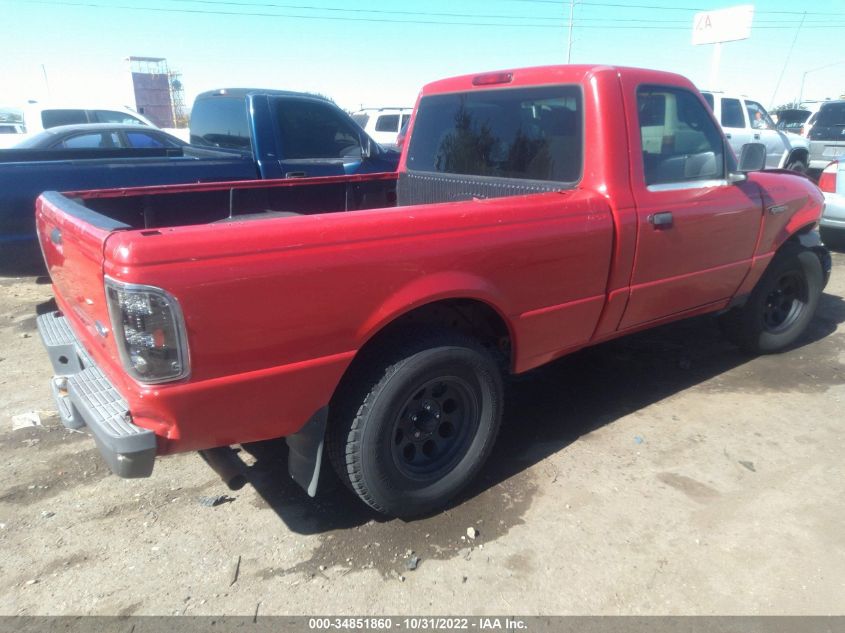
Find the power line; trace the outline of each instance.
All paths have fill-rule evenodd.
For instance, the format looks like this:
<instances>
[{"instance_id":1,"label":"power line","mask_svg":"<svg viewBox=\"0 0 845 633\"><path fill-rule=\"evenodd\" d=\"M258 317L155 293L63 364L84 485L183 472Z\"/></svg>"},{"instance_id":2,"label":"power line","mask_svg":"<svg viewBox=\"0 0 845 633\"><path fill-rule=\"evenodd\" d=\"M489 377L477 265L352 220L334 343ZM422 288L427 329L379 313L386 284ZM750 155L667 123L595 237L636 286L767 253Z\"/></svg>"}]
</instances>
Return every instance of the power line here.
<instances>
[{"instance_id":1,"label":"power line","mask_svg":"<svg viewBox=\"0 0 845 633\"><path fill-rule=\"evenodd\" d=\"M557 24L513 23L455 21L411 19L406 20L381 17L364 17L313 15L286 13L223 11L204 9L174 8L104 4L93 2L69 2L61 0L28 0L28 4L38 4L60 6L126 10L130 11L200 15L216 15L250 17L279 18L297 20L338 21L372 23L413 24L447 26L466 26L512 28L536 28L559 29L565 28L563 22L559 18ZM677 26L671 25L662 26L661 20L646 20L650 24L638 25L643 20L619 18L600 19L594 18L603 22L638 22L637 26L625 24L580 24L578 28L585 29L607 29L666 30L685 31L688 27L679 22ZM803 27L807 29L842 28L845 24L825 22ZM765 25L755 26L756 29L791 29L795 27L791 24L779 25ZM416 15L437 17L441 15L422 12L412 12ZM534 2L553 3L560 4L557 0L523 0ZM498 16L478 16L482 19L498 19ZM631 6L655 8L650 5L623 5ZM456 17L462 17L469 14L451 14ZM246 6L240 3L226 3L235 5ZM514 16L501 16L511 20ZM548 19L546 15L535 19ZM258 6L283 6L267 4ZM213 0L202 0L210 4ZM316 8L307 10L326 10ZM618 6L612 4L601 6ZM518 0L505 0L513 2Z\"/></svg>"},{"instance_id":2,"label":"power line","mask_svg":"<svg viewBox=\"0 0 845 633\"><path fill-rule=\"evenodd\" d=\"M273 8L363 14L395 15L489 19L527 19L551 21L561 23L561 16L547 16L500 14L456 13L440 12L345 8L308 5L282 4L266 2L237 2L229 0L169 0L172 2L181 3L231 6L236 7L250 7ZM684 19L626 18L612 18L585 17L579 18L575 22L587 21L596 22L668 23L687 24L690 20ZM755 22L774 23L787 23L783 20L767 20L763 19ZM583 4L582 0L576 0L576 4ZM826 23L829 21L825 20L818 23ZM559 5L561 0L555 0Z\"/></svg>"}]
</instances>

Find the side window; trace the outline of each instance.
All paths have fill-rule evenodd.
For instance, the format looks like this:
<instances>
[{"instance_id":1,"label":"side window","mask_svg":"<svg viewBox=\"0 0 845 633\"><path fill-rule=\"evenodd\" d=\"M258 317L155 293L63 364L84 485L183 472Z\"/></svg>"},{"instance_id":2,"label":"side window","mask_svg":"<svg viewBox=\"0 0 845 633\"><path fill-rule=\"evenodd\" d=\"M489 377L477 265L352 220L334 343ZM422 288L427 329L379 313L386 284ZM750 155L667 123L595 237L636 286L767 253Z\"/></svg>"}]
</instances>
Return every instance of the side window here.
<instances>
[{"instance_id":1,"label":"side window","mask_svg":"<svg viewBox=\"0 0 845 633\"><path fill-rule=\"evenodd\" d=\"M404 128L407 125L411 115L409 114L404 114L406 115L402 115L401 120L400 130Z\"/></svg>"},{"instance_id":2,"label":"side window","mask_svg":"<svg viewBox=\"0 0 845 633\"><path fill-rule=\"evenodd\" d=\"M637 95L639 122L642 142L645 179L647 185L691 182L703 180L719 179L724 176L724 154L722 138L707 109L694 94L686 90L672 87L652 86L639 87Z\"/></svg>"},{"instance_id":3,"label":"side window","mask_svg":"<svg viewBox=\"0 0 845 633\"><path fill-rule=\"evenodd\" d=\"M745 120L743 115L742 106L738 99L726 98L722 100L721 123L723 127L734 128L745 128Z\"/></svg>"},{"instance_id":4,"label":"side window","mask_svg":"<svg viewBox=\"0 0 845 633\"><path fill-rule=\"evenodd\" d=\"M580 90L577 86L561 85L525 88L495 89L433 95L422 98L415 120L415 133L411 136L408 151L408 167L411 171L488 177L526 179L570 183L578 181L581 175L583 135L582 126L582 99Z\"/></svg>"},{"instance_id":5,"label":"side window","mask_svg":"<svg viewBox=\"0 0 845 633\"><path fill-rule=\"evenodd\" d=\"M63 125L81 124L88 123L87 116L85 110L63 109L55 109L53 110L45 110L41 112L42 126L46 129Z\"/></svg>"},{"instance_id":6,"label":"side window","mask_svg":"<svg viewBox=\"0 0 845 633\"><path fill-rule=\"evenodd\" d=\"M97 132L76 135L68 138L61 142L58 147L69 149L111 148L120 147L120 144L115 142L112 134Z\"/></svg>"},{"instance_id":7,"label":"side window","mask_svg":"<svg viewBox=\"0 0 845 633\"><path fill-rule=\"evenodd\" d=\"M96 110L93 112L95 121L102 123L125 124L132 124L143 125L143 123L137 118L130 114L117 111L105 110Z\"/></svg>"},{"instance_id":8,"label":"side window","mask_svg":"<svg viewBox=\"0 0 845 633\"><path fill-rule=\"evenodd\" d=\"M714 98L712 94L708 93L702 93L702 95L707 103L711 111L715 112L714 103Z\"/></svg>"},{"instance_id":9,"label":"side window","mask_svg":"<svg viewBox=\"0 0 845 633\"><path fill-rule=\"evenodd\" d=\"M755 129L774 129L775 125L763 106L756 102L746 100L746 107L748 112L749 120L751 123L751 127Z\"/></svg>"},{"instance_id":10,"label":"side window","mask_svg":"<svg viewBox=\"0 0 845 633\"><path fill-rule=\"evenodd\" d=\"M378 117L376 124L375 131L380 132L398 132L399 128L399 115L382 115Z\"/></svg>"},{"instance_id":11,"label":"side window","mask_svg":"<svg viewBox=\"0 0 845 633\"><path fill-rule=\"evenodd\" d=\"M173 147L174 145L170 143L166 143L156 138L149 134L142 132L129 131L125 133L130 147L137 148L156 148Z\"/></svg>"},{"instance_id":12,"label":"side window","mask_svg":"<svg viewBox=\"0 0 845 633\"><path fill-rule=\"evenodd\" d=\"M360 131L344 113L333 105L314 100L302 100L287 98L279 98L271 102L279 134L279 145L285 159L315 159L361 157L361 146Z\"/></svg>"},{"instance_id":13,"label":"side window","mask_svg":"<svg viewBox=\"0 0 845 633\"><path fill-rule=\"evenodd\" d=\"M190 133L190 143L197 145L251 151L251 143L245 98L216 97L197 99L191 112Z\"/></svg>"}]
</instances>

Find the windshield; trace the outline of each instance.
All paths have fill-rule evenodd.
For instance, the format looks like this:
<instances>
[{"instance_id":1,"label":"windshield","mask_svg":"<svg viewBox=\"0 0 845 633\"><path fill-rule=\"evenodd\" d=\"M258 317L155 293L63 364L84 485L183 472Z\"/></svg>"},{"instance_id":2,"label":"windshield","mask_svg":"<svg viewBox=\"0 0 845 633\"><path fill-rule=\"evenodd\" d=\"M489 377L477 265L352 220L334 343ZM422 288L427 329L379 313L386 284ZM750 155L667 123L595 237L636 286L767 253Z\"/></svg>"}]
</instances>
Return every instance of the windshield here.
<instances>
[{"instance_id":1,"label":"windshield","mask_svg":"<svg viewBox=\"0 0 845 633\"><path fill-rule=\"evenodd\" d=\"M23 113L20 109L4 107L0 106L0 123L8 123L23 124Z\"/></svg>"},{"instance_id":2,"label":"windshield","mask_svg":"<svg viewBox=\"0 0 845 633\"><path fill-rule=\"evenodd\" d=\"M822 105L817 117L816 125L824 127L845 126L845 102L840 103L831 103Z\"/></svg>"}]
</instances>

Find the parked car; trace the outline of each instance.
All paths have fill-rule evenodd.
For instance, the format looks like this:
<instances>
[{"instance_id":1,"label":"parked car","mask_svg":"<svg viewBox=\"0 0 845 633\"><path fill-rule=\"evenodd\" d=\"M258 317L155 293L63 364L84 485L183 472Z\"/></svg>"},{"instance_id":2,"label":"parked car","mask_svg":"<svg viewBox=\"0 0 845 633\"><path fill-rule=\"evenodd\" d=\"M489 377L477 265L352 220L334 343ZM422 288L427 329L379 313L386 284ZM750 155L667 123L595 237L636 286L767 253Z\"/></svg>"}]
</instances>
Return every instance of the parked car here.
<instances>
[{"instance_id":1,"label":"parked car","mask_svg":"<svg viewBox=\"0 0 845 633\"><path fill-rule=\"evenodd\" d=\"M22 128L21 134L31 136L51 128L59 126L92 123L105 123L142 125L155 128L154 124L140 114L124 106L80 107L73 107L31 102L17 108L2 108L3 112L13 115ZM0 139L0 148L9 148L21 142L25 138L16 138L12 135L3 135Z\"/></svg>"},{"instance_id":2,"label":"parked car","mask_svg":"<svg viewBox=\"0 0 845 633\"><path fill-rule=\"evenodd\" d=\"M825 244L841 249L845 248L845 154L828 164L822 172L819 179L819 187L824 192L825 206L819 228L822 239Z\"/></svg>"},{"instance_id":3,"label":"parked car","mask_svg":"<svg viewBox=\"0 0 845 633\"><path fill-rule=\"evenodd\" d=\"M773 114L777 115L776 129L785 132L801 135L803 130L804 125L813 112L807 109L782 109Z\"/></svg>"},{"instance_id":4,"label":"parked car","mask_svg":"<svg viewBox=\"0 0 845 633\"><path fill-rule=\"evenodd\" d=\"M171 148L122 148L80 147L62 150L61 156L55 150L13 149L0 151L0 257L0 262L17 258L27 259L38 253L35 237L34 203L37 195L46 190L67 191L217 181L228 181L383 172L396 170L400 154L380 147L355 124L348 115L327 100L300 93L254 90L219 90L201 94L196 98L191 117L191 138L194 145ZM96 136L79 138L78 143L94 142ZM154 128L139 126L137 132L148 132Z\"/></svg>"},{"instance_id":5,"label":"parked car","mask_svg":"<svg viewBox=\"0 0 845 633\"><path fill-rule=\"evenodd\" d=\"M413 108L365 108L352 114L352 119L377 142L387 147L397 147L398 134L410 118Z\"/></svg>"},{"instance_id":6,"label":"parked car","mask_svg":"<svg viewBox=\"0 0 845 633\"><path fill-rule=\"evenodd\" d=\"M0 135L19 134L23 134L23 127L21 124L8 122L0 122Z\"/></svg>"},{"instance_id":7,"label":"parked car","mask_svg":"<svg viewBox=\"0 0 845 633\"><path fill-rule=\"evenodd\" d=\"M814 169L823 169L834 159L845 153L845 100L829 100L821 103L817 112L813 118L811 127L808 132L808 138L810 142L810 167Z\"/></svg>"},{"instance_id":8,"label":"parked car","mask_svg":"<svg viewBox=\"0 0 845 633\"><path fill-rule=\"evenodd\" d=\"M684 317L720 312L729 337L751 353L776 353L797 341L812 319L832 263L815 230L824 200L818 187L800 174L763 171L765 147L751 142L736 161L711 111L690 81L672 73L600 65L529 68L450 78L423 87L397 172L267 182L210 184L42 195L37 204L38 233L60 311L39 316L37 323L54 368L53 391L65 426L88 426L112 471L124 477L149 476L157 455L196 450L232 485L243 485L243 463L228 445L287 437L290 474L314 496L324 457L364 503L387 515L414 516L440 509L478 474L495 442L504 403L502 370L522 373L584 347Z\"/></svg>"},{"instance_id":9,"label":"parked car","mask_svg":"<svg viewBox=\"0 0 845 633\"><path fill-rule=\"evenodd\" d=\"M13 149L35 149L56 150L101 148L106 149L131 148L183 148L187 143L160 130L137 125L91 124L80 124L54 127L26 139L17 144Z\"/></svg>"},{"instance_id":10,"label":"parked car","mask_svg":"<svg viewBox=\"0 0 845 633\"><path fill-rule=\"evenodd\" d=\"M806 173L809 165L809 142L798 135L779 130L762 105L743 96L733 95L711 91L703 91L703 96L719 121L734 151L738 155L742 146L747 143L757 141L766 145L767 152L766 169L783 168Z\"/></svg>"}]
</instances>

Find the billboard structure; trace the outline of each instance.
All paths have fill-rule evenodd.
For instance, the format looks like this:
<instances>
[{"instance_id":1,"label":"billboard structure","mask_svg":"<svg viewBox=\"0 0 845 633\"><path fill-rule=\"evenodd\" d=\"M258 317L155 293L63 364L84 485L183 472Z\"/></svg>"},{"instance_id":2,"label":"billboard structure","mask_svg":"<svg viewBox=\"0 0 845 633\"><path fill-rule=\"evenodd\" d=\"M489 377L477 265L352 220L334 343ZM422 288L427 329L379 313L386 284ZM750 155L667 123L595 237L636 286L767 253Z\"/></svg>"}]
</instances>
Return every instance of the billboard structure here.
<instances>
[{"instance_id":1,"label":"billboard structure","mask_svg":"<svg viewBox=\"0 0 845 633\"><path fill-rule=\"evenodd\" d=\"M742 40L750 37L754 11L754 5L742 5L723 9L696 13L693 18L692 45L714 44L711 67L710 88L717 89L718 74L721 52L721 44L724 42Z\"/></svg>"},{"instance_id":2,"label":"billboard structure","mask_svg":"<svg viewBox=\"0 0 845 633\"><path fill-rule=\"evenodd\" d=\"M184 109L184 97L179 73L169 70L166 58L138 57L127 58L131 75L133 96L136 110L152 121L157 126L163 128L184 127L187 122Z\"/></svg>"}]
</instances>

